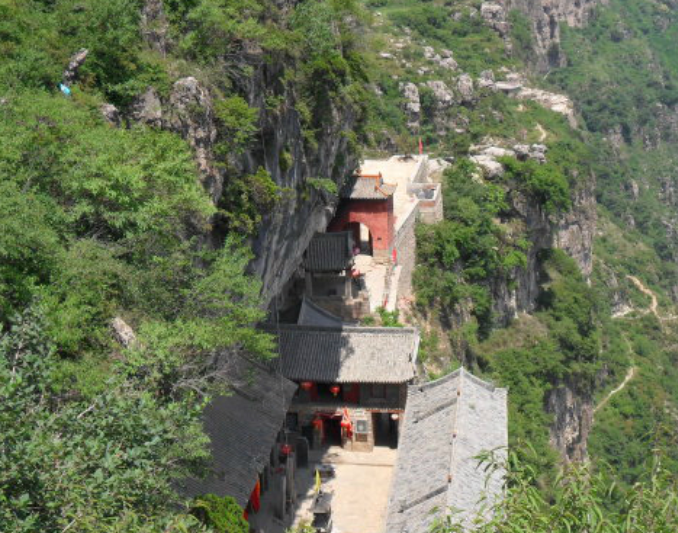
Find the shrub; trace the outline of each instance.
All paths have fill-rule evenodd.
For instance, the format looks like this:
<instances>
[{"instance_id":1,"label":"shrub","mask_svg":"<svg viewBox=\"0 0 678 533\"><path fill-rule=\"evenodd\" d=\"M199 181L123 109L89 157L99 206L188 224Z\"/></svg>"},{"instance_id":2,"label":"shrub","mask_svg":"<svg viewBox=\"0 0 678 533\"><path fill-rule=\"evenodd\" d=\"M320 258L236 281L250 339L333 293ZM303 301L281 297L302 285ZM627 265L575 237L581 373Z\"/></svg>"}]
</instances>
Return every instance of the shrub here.
<instances>
[{"instance_id":1,"label":"shrub","mask_svg":"<svg viewBox=\"0 0 678 533\"><path fill-rule=\"evenodd\" d=\"M190 512L216 533L249 533L249 526L243 515L243 509L236 503L235 499L229 496L220 497L214 494L209 494L200 496L195 499Z\"/></svg>"}]
</instances>

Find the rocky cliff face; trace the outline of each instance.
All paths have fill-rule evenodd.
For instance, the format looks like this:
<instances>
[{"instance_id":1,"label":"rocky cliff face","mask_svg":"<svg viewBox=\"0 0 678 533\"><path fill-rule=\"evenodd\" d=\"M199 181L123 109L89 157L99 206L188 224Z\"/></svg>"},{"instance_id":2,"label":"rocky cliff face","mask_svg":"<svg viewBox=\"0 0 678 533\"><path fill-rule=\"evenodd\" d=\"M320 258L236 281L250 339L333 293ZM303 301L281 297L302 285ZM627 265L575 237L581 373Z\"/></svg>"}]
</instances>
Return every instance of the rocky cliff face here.
<instances>
[{"instance_id":1,"label":"rocky cliff face","mask_svg":"<svg viewBox=\"0 0 678 533\"><path fill-rule=\"evenodd\" d=\"M596 5L606 3L606 0L504 0L494 5L499 5L503 8L504 18L512 10L517 10L524 14L532 22L534 47L537 57L536 68L541 71L545 71L554 66L561 66L565 60L560 47L561 25L565 24L572 27L581 27L587 23ZM492 13L496 19L497 15L496 11Z\"/></svg>"},{"instance_id":2,"label":"rocky cliff face","mask_svg":"<svg viewBox=\"0 0 678 533\"><path fill-rule=\"evenodd\" d=\"M554 421L550 429L550 442L552 447L558 451L563 459L569 462L586 460L588 456L587 443L593 422L593 400L590 394L579 391L575 384L567 383L554 388L548 393L546 411L554 415Z\"/></svg>"},{"instance_id":3,"label":"rocky cliff face","mask_svg":"<svg viewBox=\"0 0 678 533\"><path fill-rule=\"evenodd\" d=\"M533 311L540 291L541 266L539 256L541 251L550 248L560 248L575 260L586 279L591 276L593 265L593 240L596 229L596 204L594 194L594 179L589 179L573 194L571 210L555 218L548 216L523 195L515 193L510 195L515 218L525 230L531 245L527 253L527 268L517 269L510 285L505 279L499 278L492 281L492 291L494 302L494 313L500 325L506 325L520 313Z\"/></svg>"},{"instance_id":4,"label":"rocky cliff face","mask_svg":"<svg viewBox=\"0 0 678 533\"><path fill-rule=\"evenodd\" d=\"M359 165L349 146L349 134L357 119L351 107L341 102L330 102L330 117L315 134L315 144L305 143L300 116L295 108L298 97L296 85L283 79L288 65L266 61L260 49L245 49L241 57L249 74L234 80L235 92L244 96L250 106L259 109L258 135L245 152L232 158L229 170L219 163L215 150L220 133L214 110L213 92L207 84L194 77L185 77L175 82L168 96L162 96L151 86L136 99L125 117L127 121L139 122L179 133L192 147L203 184L216 204L222 198L227 180L242 175L254 174L260 167L268 171L275 183L286 191L271 213L263 213L263 221L257 235L252 240L255 257L250 270L263 281L263 296L267 302L280 292L299 264L310 239L316 231L324 230L334 210L336 199L325 191L309 186L308 178L329 178L339 183ZM161 0L146 0L141 16L141 30L149 46L163 54L172 47L166 18ZM120 124L119 112L112 106L105 106L101 111L110 123ZM297 0L280 0L277 4L280 9L288 10ZM276 106L269 105L265 99L270 96L275 97ZM218 242L220 230L217 226L212 237ZM280 159L283 152L288 160L283 164Z\"/></svg>"}]
</instances>

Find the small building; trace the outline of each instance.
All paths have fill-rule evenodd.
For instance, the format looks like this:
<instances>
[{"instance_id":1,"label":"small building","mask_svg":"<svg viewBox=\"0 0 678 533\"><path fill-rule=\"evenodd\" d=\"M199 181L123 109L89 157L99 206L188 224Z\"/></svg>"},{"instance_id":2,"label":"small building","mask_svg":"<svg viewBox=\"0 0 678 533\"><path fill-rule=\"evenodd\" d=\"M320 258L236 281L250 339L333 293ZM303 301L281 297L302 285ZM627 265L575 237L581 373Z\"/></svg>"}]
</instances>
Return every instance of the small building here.
<instances>
[{"instance_id":1,"label":"small building","mask_svg":"<svg viewBox=\"0 0 678 533\"><path fill-rule=\"evenodd\" d=\"M407 386L416 376L416 360L419 342L418 331L412 328L332 327L281 325L271 331L278 334L280 358L279 365L281 373L300 387L289 408L288 426L304 435L315 448L325 445L341 445L357 451L371 451L374 445L397 446L401 416L405 408Z\"/></svg>"},{"instance_id":2,"label":"small building","mask_svg":"<svg viewBox=\"0 0 678 533\"><path fill-rule=\"evenodd\" d=\"M397 185L384 182L382 174L362 174L353 176L340 191L341 201L336 215L328 228L328 232L351 231L355 242L360 249L361 253L372 255L376 260L389 261L392 253L395 234L394 195Z\"/></svg>"},{"instance_id":3,"label":"small building","mask_svg":"<svg viewBox=\"0 0 678 533\"><path fill-rule=\"evenodd\" d=\"M369 313L369 297L365 290L361 288L359 279L354 279L353 270L354 255L353 251L354 243L353 234L349 231L330 233L317 233L311 240L304 256L305 294L308 299L312 299L318 306L346 320L358 319Z\"/></svg>"},{"instance_id":4,"label":"small building","mask_svg":"<svg viewBox=\"0 0 678 533\"><path fill-rule=\"evenodd\" d=\"M273 468L276 457L274 450L293 396L296 390L296 385L268 367L244 357L234 356L228 369L228 394L216 397L205 409L203 416L205 431L210 438L212 455L212 466L204 479L188 479L183 482L185 495L192 497L211 493L220 496L232 496L241 507L246 509L257 483L264 492L270 486L289 486L289 481L275 478L281 476L285 477L285 473L275 472Z\"/></svg>"},{"instance_id":5,"label":"small building","mask_svg":"<svg viewBox=\"0 0 678 533\"><path fill-rule=\"evenodd\" d=\"M500 469L486 470L476 457L487 452L496 451L500 458L504 457L508 443L507 426L507 391L477 378L462 368L438 380L409 387L402 431L386 517L386 532L391 533L428 533L435 518L451 512L467 527L477 514L490 513L486 506L491 506L502 493L504 472Z\"/></svg>"}]
</instances>

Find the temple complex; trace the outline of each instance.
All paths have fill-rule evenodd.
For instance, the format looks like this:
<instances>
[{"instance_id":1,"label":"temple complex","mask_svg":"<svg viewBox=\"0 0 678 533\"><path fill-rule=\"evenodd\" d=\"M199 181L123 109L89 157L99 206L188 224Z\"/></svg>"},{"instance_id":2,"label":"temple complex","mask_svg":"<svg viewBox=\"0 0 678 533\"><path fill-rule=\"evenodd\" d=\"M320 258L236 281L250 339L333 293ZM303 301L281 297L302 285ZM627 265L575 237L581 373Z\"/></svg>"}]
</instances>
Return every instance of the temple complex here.
<instances>
[{"instance_id":1,"label":"temple complex","mask_svg":"<svg viewBox=\"0 0 678 533\"><path fill-rule=\"evenodd\" d=\"M215 462L212 475L202 482L188 480L189 493L231 494L247 509L250 526L260 533L280 533L309 519L317 488L314 472L324 472L323 490L332 491L337 530L355 533L426 533L436 517L452 515L465 524L483 510L480 501L491 502L502 494L503 472L500 467L488 475L477 459L479 455L496 451L501 459L507 445L507 393L461 369L429 383L418 371L419 331L415 328L358 325L382 307L394 311L399 300L410 297L416 245L415 223L435 223L443 218L440 185L429 181L426 156L365 161L360 172L349 179L341 191L336 214L326 229L312 238L280 309L276 304L264 328L277 340L276 359L265 364L253 362L249 374L241 364L234 367L232 395L215 398L205 412L207 429L212 441Z\"/></svg>"}]
</instances>

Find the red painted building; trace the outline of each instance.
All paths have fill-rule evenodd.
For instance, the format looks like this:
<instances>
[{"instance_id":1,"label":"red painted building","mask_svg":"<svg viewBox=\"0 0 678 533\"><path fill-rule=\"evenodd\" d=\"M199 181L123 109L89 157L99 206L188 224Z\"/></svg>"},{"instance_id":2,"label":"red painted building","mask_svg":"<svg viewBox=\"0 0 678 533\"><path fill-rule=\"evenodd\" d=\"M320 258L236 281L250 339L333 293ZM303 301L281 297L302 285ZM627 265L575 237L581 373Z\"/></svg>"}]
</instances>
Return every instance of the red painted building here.
<instances>
[{"instance_id":1,"label":"red painted building","mask_svg":"<svg viewBox=\"0 0 678 533\"><path fill-rule=\"evenodd\" d=\"M386 260L390 259L394 243L395 231L394 201L393 196L397 185L385 183L381 174L354 176L341 193L342 200L335 217L328 227L328 232L353 231L354 240L361 249L361 253L368 253L379 259Z\"/></svg>"}]
</instances>

